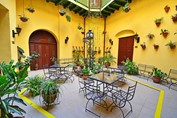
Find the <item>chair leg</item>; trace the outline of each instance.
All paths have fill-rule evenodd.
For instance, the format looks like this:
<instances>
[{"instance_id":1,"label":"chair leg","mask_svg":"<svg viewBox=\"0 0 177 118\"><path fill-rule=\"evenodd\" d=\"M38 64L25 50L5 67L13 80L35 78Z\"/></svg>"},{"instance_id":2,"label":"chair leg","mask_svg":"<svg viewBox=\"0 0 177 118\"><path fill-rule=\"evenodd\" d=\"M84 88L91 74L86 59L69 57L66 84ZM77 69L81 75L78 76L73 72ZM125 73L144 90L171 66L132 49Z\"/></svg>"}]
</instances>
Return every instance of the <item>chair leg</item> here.
<instances>
[{"instance_id":1,"label":"chair leg","mask_svg":"<svg viewBox=\"0 0 177 118\"><path fill-rule=\"evenodd\" d=\"M133 112L131 103L128 101L126 102L128 102L130 106L130 111L123 117L125 117L131 113L132 112Z\"/></svg>"},{"instance_id":2,"label":"chair leg","mask_svg":"<svg viewBox=\"0 0 177 118\"><path fill-rule=\"evenodd\" d=\"M87 108L88 104L90 100L88 100L86 104L85 111L85 112L89 112L96 116L100 118L100 115L97 114ZM94 104L94 103L93 102L93 104Z\"/></svg>"}]
</instances>

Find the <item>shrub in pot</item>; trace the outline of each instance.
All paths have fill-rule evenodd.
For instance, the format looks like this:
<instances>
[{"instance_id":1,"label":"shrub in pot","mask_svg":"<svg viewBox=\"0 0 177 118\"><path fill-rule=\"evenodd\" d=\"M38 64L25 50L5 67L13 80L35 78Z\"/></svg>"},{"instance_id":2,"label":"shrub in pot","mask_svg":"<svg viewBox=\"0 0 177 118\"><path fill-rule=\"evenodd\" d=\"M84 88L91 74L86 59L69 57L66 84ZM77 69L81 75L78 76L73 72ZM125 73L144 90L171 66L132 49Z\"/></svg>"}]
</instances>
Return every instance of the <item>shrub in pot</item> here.
<instances>
[{"instance_id":1,"label":"shrub in pot","mask_svg":"<svg viewBox=\"0 0 177 118\"><path fill-rule=\"evenodd\" d=\"M152 77L153 81L153 82L158 83L160 83L161 79L163 79L166 75L167 77L167 74L163 72L159 69L157 68L153 68L151 75L154 77Z\"/></svg>"},{"instance_id":2,"label":"shrub in pot","mask_svg":"<svg viewBox=\"0 0 177 118\"><path fill-rule=\"evenodd\" d=\"M57 83L51 80L47 80L45 81L41 84L41 86L40 91L43 99L46 104L48 105L54 103L56 99L58 99L60 94L59 85L58 87Z\"/></svg>"}]
</instances>

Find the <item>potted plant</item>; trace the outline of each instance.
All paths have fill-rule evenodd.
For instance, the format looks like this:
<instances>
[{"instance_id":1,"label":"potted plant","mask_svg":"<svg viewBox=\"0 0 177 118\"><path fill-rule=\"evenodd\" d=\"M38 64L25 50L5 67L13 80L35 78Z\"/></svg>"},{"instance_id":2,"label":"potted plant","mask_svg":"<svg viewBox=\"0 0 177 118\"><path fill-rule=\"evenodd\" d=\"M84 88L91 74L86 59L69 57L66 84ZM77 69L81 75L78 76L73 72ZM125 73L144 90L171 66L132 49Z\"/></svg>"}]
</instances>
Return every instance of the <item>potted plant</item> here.
<instances>
[{"instance_id":1,"label":"potted plant","mask_svg":"<svg viewBox=\"0 0 177 118\"><path fill-rule=\"evenodd\" d=\"M167 4L164 8L165 12L168 13L170 9L170 8Z\"/></svg>"},{"instance_id":2,"label":"potted plant","mask_svg":"<svg viewBox=\"0 0 177 118\"><path fill-rule=\"evenodd\" d=\"M47 81L43 81L43 83L41 85L40 92L45 104L49 105L55 102L55 99L56 101L59 97L60 93L59 85L57 85L57 83L51 80L45 80Z\"/></svg>"},{"instance_id":3,"label":"potted plant","mask_svg":"<svg viewBox=\"0 0 177 118\"><path fill-rule=\"evenodd\" d=\"M122 63L124 67L125 65L125 71L128 73L126 74L137 75L138 73L138 68L136 64L134 64L136 63L127 58L125 62L124 60Z\"/></svg>"},{"instance_id":4,"label":"potted plant","mask_svg":"<svg viewBox=\"0 0 177 118\"><path fill-rule=\"evenodd\" d=\"M163 19L163 17L160 18L156 19L155 18L155 23L157 27L159 27Z\"/></svg>"},{"instance_id":5,"label":"potted plant","mask_svg":"<svg viewBox=\"0 0 177 118\"><path fill-rule=\"evenodd\" d=\"M27 7L29 8L25 8L31 13L35 12L34 8L32 7Z\"/></svg>"},{"instance_id":6,"label":"potted plant","mask_svg":"<svg viewBox=\"0 0 177 118\"><path fill-rule=\"evenodd\" d=\"M176 42L173 42L171 41L164 46L168 46L172 49L174 49L176 46Z\"/></svg>"},{"instance_id":7,"label":"potted plant","mask_svg":"<svg viewBox=\"0 0 177 118\"><path fill-rule=\"evenodd\" d=\"M129 12L130 8L131 9L128 3L127 3L123 6L122 7L123 11L128 12Z\"/></svg>"},{"instance_id":8,"label":"potted plant","mask_svg":"<svg viewBox=\"0 0 177 118\"><path fill-rule=\"evenodd\" d=\"M14 113L18 113L17 114L22 116L24 112L25 113L26 113L19 105L21 104L26 105L22 99L17 96L17 94L21 89L20 85L24 82L25 78L28 76L28 72L29 64L27 60L29 58L25 59L26 63L25 62L23 66L21 69L17 70L15 69L19 68L19 64L18 63L14 64L14 60L11 60L10 63L6 64L5 62L0 63L0 70L2 71L3 75L0 75L0 116L3 118L12 118L14 117ZM19 104L16 104L17 103Z\"/></svg>"},{"instance_id":9,"label":"potted plant","mask_svg":"<svg viewBox=\"0 0 177 118\"><path fill-rule=\"evenodd\" d=\"M143 49L147 48L146 47L146 45L144 41L142 45L141 43L140 45L142 48Z\"/></svg>"},{"instance_id":10,"label":"potted plant","mask_svg":"<svg viewBox=\"0 0 177 118\"><path fill-rule=\"evenodd\" d=\"M156 44L152 45L154 46L154 49L158 49L159 47L160 46Z\"/></svg>"},{"instance_id":11,"label":"potted plant","mask_svg":"<svg viewBox=\"0 0 177 118\"><path fill-rule=\"evenodd\" d=\"M86 80L91 73L91 71L89 67L84 67L82 70L83 79Z\"/></svg>"},{"instance_id":12,"label":"potted plant","mask_svg":"<svg viewBox=\"0 0 177 118\"><path fill-rule=\"evenodd\" d=\"M177 22L177 15L176 13L173 17L172 15L172 19L174 23Z\"/></svg>"},{"instance_id":13,"label":"potted plant","mask_svg":"<svg viewBox=\"0 0 177 118\"><path fill-rule=\"evenodd\" d=\"M40 94L40 88L43 81L43 77L39 76L40 75L36 75L33 77L29 77L29 78L25 80L25 83L24 87L27 88L27 91L28 89L30 94L33 98L34 97Z\"/></svg>"},{"instance_id":14,"label":"potted plant","mask_svg":"<svg viewBox=\"0 0 177 118\"><path fill-rule=\"evenodd\" d=\"M163 35L165 39L167 37L169 33L167 29L161 29L161 31L160 35Z\"/></svg>"},{"instance_id":15,"label":"potted plant","mask_svg":"<svg viewBox=\"0 0 177 118\"><path fill-rule=\"evenodd\" d=\"M28 18L24 15L18 15L20 16L20 20L23 22L27 22L29 18Z\"/></svg>"},{"instance_id":16,"label":"potted plant","mask_svg":"<svg viewBox=\"0 0 177 118\"><path fill-rule=\"evenodd\" d=\"M159 69L157 68L153 68L152 71L151 76L154 76L152 77L153 81L153 82L158 83L160 83L161 79L163 79L166 75L167 77L167 74L163 72Z\"/></svg>"},{"instance_id":17,"label":"potted plant","mask_svg":"<svg viewBox=\"0 0 177 118\"><path fill-rule=\"evenodd\" d=\"M75 53L73 55L74 63L78 66L80 66L80 61L84 59L83 58L82 53L77 50L75 50Z\"/></svg>"},{"instance_id":18,"label":"potted plant","mask_svg":"<svg viewBox=\"0 0 177 118\"><path fill-rule=\"evenodd\" d=\"M71 20L71 16L68 14L66 14L66 18L69 23Z\"/></svg>"},{"instance_id":19,"label":"potted plant","mask_svg":"<svg viewBox=\"0 0 177 118\"><path fill-rule=\"evenodd\" d=\"M150 39L152 39L156 36L154 34L150 33L146 36Z\"/></svg>"},{"instance_id":20,"label":"potted plant","mask_svg":"<svg viewBox=\"0 0 177 118\"><path fill-rule=\"evenodd\" d=\"M61 16L65 15L66 13L66 11L62 9L60 9L59 12Z\"/></svg>"},{"instance_id":21,"label":"potted plant","mask_svg":"<svg viewBox=\"0 0 177 118\"><path fill-rule=\"evenodd\" d=\"M34 51L32 52L30 57L32 58L32 62L33 68L34 70L38 70L38 66L37 59L40 55L37 51Z\"/></svg>"},{"instance_id":22,"label":"potted plant","mask_svg":"<svg viewBox=\"0 0 177 118\"><path fill-rule=\"evenodd\" d=\"M53 64L58 64L57 59L55 56L52 56L50 59Z\"/></svg>"},{"instance_id":23,"label":"potted plant","mask_svg":"<svg viewBox=\"0 0 177 118\"><path fill-rule=\"evenodd\" d=\"M103 56L103 62L106 67L108 67L112 64L117 62L115 60L116 58L111 54L109 53Z\"/></svg>"}]
</instances>

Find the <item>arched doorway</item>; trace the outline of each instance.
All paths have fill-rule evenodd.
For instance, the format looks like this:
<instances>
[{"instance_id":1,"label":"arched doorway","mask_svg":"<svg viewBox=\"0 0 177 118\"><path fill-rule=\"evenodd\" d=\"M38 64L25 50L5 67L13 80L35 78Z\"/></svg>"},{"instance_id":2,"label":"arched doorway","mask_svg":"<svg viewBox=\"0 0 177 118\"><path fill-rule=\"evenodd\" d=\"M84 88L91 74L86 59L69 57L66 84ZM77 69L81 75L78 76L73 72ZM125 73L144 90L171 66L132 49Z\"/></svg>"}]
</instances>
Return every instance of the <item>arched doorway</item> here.
<instances>
[{"instance_id":1,"label":"arched doorway","mask_svg":"<svg viewBox=\"0 0 177 118\"><path fill-rule=\"evenodd\" d=\"M38 66L38 70L39 69L43 68L43 65L47 65L48 67L53 64L52 63L50 59L50 58L54 56L55 57L57 58L57 43L55 38L52 34L47 31L43 30L36 30L38 31L34 31L30 36L29 41L29 45L30 55L35 51L39 53L41 55L36 59L32 60L32 61L30 66L32 71L33 70Z\"/></svg>"}]
</instances>

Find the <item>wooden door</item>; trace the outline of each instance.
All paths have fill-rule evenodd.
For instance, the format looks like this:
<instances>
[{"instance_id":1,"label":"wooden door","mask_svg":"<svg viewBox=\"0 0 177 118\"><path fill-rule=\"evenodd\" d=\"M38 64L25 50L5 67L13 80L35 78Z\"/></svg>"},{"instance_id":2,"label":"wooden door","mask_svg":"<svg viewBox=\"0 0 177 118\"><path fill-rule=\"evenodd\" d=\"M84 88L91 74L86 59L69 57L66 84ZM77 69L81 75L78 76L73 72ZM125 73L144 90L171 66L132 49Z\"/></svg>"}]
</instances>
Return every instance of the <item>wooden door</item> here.
<instances>
[{"instance_id":1,"label":"wooden door","mask_svg":"<svg viewBox=\"0 0 177 118\"><path fill-rule=\"evenodd\" d=\"M57 44L55 38L54 39L53 35L46 31L42 30L38 30L33 33L32 34L30 37L29 43L31 44L29 45L30 51L30 55L35 51L39 53L41 55L36 59L32 60L31 64L30 67L31 65L31 70L34 70L36 66L37 63L39 69L42 69L43 67L43 65L48 65L48 68L51 64L52 66L52 63L50 59L51 57L55 56L57 59Z\"/></svg>"},{"instance_id":2,"label":"wooden door","mask_svg":"<svg viewBox=\"0 0 177 118\"><path fill-rule=\"evenodd\" d=\"M127 37L119 38L118 54L118 65L122 65L122 61L125 61L128 57L131 61L133 58L133 51L134 47L133 49L134 43L134 36L129 36L131 37Z\"/></svg>"}]
</instances>

